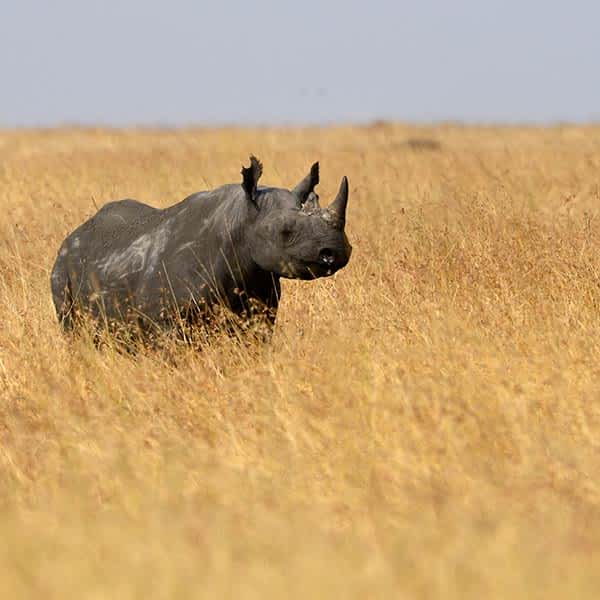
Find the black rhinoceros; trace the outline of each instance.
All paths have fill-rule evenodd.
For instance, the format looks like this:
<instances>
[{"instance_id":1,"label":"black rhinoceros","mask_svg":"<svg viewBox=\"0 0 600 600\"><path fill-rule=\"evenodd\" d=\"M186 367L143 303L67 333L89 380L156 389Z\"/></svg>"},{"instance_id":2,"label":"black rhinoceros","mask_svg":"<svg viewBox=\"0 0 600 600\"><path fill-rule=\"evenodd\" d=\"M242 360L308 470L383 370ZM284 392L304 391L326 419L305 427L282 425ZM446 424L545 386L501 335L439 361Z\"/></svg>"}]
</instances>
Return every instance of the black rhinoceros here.
<instances>
[{"instance_id":1,"label":"black rhinoceros","mask_svg":"<svg viewBox=\"0 0 600 600\"><path fill-rule=\"evenodd\" d=\"M332 275L348 263L352 249L344 232L349 183L343 177L337 197L327 208L321 208L314 189L319 181L319 165L315 163L306 177L292 190L258 186L263 165L252 155L249 168L242 168L242 182L194 194L166 209L157 209L132 199L110 202L68 236L61 245L51 274L51 288L59 321L65 329L72 329L77 315L86 313L99 322L136 325L139 331L170 330L184 324L192 326L207 319L218 304L245 320L262 311L268 324L273 326L281 294L280 277L310 279Z\"/></svg>"}]
</instances>

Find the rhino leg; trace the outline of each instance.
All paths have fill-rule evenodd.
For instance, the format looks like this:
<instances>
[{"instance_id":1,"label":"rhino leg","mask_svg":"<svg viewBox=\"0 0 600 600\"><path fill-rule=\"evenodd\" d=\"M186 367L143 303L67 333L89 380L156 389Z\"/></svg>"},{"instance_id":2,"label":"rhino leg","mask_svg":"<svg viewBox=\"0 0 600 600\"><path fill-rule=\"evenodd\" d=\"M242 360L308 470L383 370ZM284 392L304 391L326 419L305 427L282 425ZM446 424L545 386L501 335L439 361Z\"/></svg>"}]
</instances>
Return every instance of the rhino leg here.
<instances>
[{"instance_id":1,"label":"rhino leg","mask_svg":"<svg viewBox=\"0 0 600 600\"><path fill-rule=\"evenodd\" d=\"M264 299L259 300L253 314L257 319L258 324L257 331L257 336L260 341L264 343L270 343L272 338L275 326L278 308L281 292L280 282L275 280L271 289Z\"/></svg>"}]
</instances>

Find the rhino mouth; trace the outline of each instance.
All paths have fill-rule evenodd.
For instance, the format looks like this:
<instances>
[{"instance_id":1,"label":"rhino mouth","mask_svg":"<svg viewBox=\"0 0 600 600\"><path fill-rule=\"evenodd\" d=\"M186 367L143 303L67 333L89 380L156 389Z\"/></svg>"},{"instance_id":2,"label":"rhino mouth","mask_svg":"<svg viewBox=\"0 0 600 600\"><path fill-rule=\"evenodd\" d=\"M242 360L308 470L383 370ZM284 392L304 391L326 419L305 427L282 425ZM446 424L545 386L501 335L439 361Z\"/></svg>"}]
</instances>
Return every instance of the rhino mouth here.
<instances>
[{"instance_id":1,"label":"rhino mouth","mask_svg":"<svg viewBox=\"0 0 600 600\"><path fill-rule=\"evenodd\" d=\"M319 278L332 276L336 272L340 269L332 265L327 265L320 263L312 263L306 266L306 269L311 276L310 278Z\"/></svg>"},{"instance_id":2,"label":"rhino mouth","mask_svg":"<svg viewBox=\"0 0 600 600\"><path fill-rule=\"evenodd\" d=\"M341 265L329 264L317 261L298 261L297 265L287 264L281 270L281 276L287 278L294 279L309 280L331 276L345 265Z\"/></svg>"}]
</instances>

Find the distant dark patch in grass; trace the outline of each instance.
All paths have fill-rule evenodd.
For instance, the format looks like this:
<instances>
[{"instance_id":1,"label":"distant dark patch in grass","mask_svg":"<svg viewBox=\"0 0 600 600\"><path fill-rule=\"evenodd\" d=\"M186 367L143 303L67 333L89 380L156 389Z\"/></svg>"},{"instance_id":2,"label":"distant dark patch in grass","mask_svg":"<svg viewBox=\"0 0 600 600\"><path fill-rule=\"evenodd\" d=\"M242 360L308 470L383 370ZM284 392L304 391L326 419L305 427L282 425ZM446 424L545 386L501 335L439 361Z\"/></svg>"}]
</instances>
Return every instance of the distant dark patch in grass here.
<instances>
[{"instance_id":1,"label":"distant dark patch in grass","mask_svg":"<svg viewBox=\"0 0 600 600\"><path fill-rule=\"evenodd\" d=\"M407 147L412 150L419 151L439 151L443 148L440 142L436 140L428 138L410 138L406 140L400 145Z\"/></svg>"}]
</instances>

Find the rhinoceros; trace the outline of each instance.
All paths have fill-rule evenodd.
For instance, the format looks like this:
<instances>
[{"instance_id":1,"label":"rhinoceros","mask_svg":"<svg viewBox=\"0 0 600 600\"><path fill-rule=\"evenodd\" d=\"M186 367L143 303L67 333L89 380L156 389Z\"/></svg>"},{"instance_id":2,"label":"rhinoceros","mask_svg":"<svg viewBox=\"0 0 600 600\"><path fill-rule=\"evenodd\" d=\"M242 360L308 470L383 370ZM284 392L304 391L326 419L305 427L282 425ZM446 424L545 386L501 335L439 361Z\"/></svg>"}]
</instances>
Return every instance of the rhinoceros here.
<instances>
[{"instance_id":1,"label":"rhinoceros","mask_svg":"<svg viewBox=\"0 0 600 600\"><path fill-rule=\"evenodd\" d=\"M272 331L281 297L280 278L313 279L332 275L348 264L352 249L345 233L348 181L344 175L336 199L326 208L321 208L315 188L319 181L319 164L314 162L309 173L292 190L258 186L263 168L256 156L250 156L250 167L242 167L242 181L193 194L164 210L130 199L109 202L68 236L61 245L51 275L51 289L59 322L65 330L73 330L79 315L87 314L96 323L134 325L137 332L166 331L207 322L218 305L245 321L262 314L268 332Z\"/></svg>"}]
</instances>

